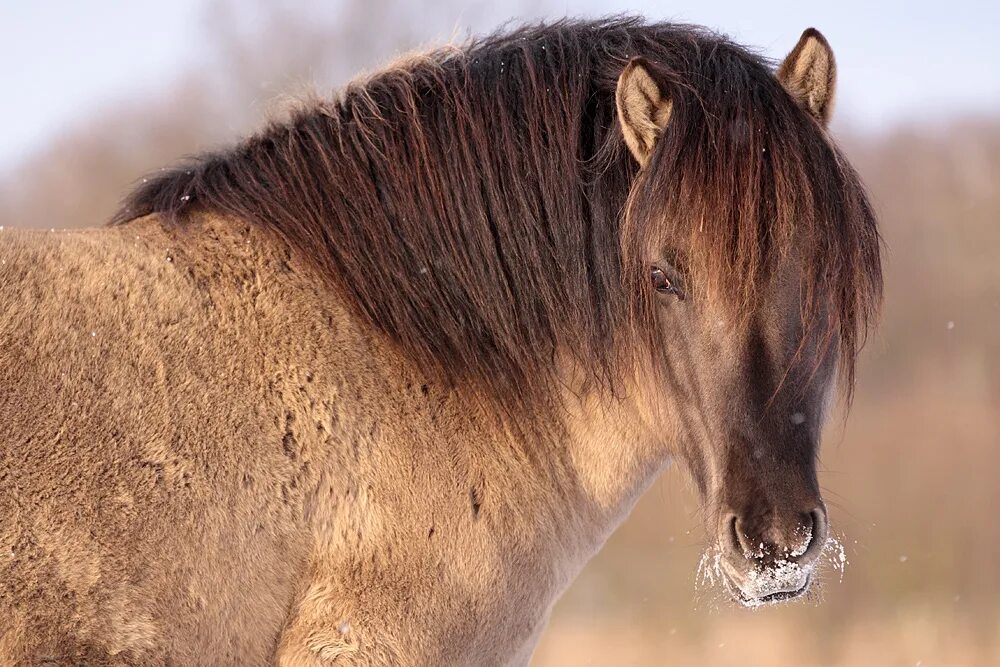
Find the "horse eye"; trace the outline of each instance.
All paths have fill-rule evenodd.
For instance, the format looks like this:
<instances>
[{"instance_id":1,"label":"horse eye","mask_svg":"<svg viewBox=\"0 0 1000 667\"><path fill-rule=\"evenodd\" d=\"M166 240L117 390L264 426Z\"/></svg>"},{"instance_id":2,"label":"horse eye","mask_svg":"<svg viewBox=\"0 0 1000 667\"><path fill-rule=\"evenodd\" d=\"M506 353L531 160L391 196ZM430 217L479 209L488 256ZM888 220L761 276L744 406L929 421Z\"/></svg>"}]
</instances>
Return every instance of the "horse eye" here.
<instances>
[{"instance_id":1,"label":"horse eye","mask_svg":"<svg viewBox=\"0 0 1000 667\"><path fill-rule=\"evenodd\" d=\"M680 300L684 300L685 296L682 290L672 283L664 271L656 265L651 268L651 278L654 288L658 293L665 294L671 294L675 296Z\"/></svg>"}]
</instances>

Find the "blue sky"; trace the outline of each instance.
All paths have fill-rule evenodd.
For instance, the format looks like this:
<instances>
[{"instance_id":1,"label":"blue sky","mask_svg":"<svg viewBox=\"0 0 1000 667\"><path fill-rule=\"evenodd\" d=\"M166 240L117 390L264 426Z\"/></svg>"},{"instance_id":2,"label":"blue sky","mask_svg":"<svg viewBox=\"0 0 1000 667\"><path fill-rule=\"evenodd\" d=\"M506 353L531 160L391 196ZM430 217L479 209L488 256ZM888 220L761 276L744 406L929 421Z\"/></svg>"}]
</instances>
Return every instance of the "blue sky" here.
<instances>
[{"instance_id":1,"label":"blue sky","mask_svg":"<svg viewBox=\"0 0 1000 667\"><path fill-rule=\"evenodd\" d=\"M776 58L790 50L804 27L815 26L825 33L837 55L840 77L838 121L863 128L880 129L897 122L942 120L957 114L1000 112L1000 40L994 34L1000 22L1000 3L964 0L948 2L861 2L850 0L820 3L753 0L635 0L631 2L582 0L547 3L551 14L598 15L623 12L703 24L719 30ZM0 166L9 166L43 144L50 134L120 99L154 91L201 57L202 16L209 0L132 1L0 0L0 84L5 99L0 108ZM446 39L462 21L462 11L438 18L442 25L429 28Z\"/></svg>"}]
</instances>

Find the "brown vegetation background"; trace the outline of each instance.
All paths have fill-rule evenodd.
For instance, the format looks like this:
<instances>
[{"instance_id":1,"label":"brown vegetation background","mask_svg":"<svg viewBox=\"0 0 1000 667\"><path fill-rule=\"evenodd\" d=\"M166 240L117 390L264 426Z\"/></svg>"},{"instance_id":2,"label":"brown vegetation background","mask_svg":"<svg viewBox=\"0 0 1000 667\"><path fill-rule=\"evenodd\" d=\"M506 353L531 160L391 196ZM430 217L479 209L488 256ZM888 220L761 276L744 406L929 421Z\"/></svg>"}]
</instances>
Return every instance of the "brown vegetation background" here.
<instances>
[{"instance_id":1,"label":"brown vegetation background","mask_svg":"<svg viewBox=\"0 0 1000 667\"><path fill-rule=\"evenodd\" d=\"M713 593L695 588L695 570L705 542L697 500L678 471L667 472L561 601L533 662L538 667L570 665L1000 665L1000 350L1000 108L993 117L938 119L932 124L881 131L836 133L868 184L880 214L886 246L887 292L883 323L864 354L851 418L833 420L824 445L821 476L835 529L845 545L850 563L843 576L830 572L821 592L808 602L750 612L733 608ZM206 57L198 70L183 73L153 96L120 100L54 137L46 148L0 175L0 226L51 228L100 225L109 217L119 197L144 173L184 156L229 141L259 123L282 97L316 83L321 91L428 38L413 26L434 25L427 12L442 11L391 0L363 0L317 18L295 3L268 16L266 31L241 23L242 4L211 4L203 23ZM472 30L488 29L510 16L540 11L539 3L463 13L462 22ZM369 24L372 16L394 17L375 29Z\"/></svg>"}]
</instances>

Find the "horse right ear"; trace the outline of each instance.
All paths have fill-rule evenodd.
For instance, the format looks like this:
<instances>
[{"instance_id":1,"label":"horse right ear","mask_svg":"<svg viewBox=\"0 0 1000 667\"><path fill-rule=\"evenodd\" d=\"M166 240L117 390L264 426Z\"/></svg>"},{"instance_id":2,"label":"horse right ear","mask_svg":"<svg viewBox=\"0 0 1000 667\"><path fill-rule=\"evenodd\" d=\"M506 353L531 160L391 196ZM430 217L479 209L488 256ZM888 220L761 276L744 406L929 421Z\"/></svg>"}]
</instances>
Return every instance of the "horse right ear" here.
<instances>
[{"instance_id":1,"label":"horse right ear","mask_svg":"<svg viewBox=\"0 0 1000 667\"><path fill-rule=\"evenodd\" d=\"M627 65L619 77L616 92L616 104L618 116L626 144L638 163L643 167L648 163L656 141L668 125L672 110L672 101L665 97L660 87L648 71L645 60L641 58L633 58Z\"/></svg>"}]
</instances>

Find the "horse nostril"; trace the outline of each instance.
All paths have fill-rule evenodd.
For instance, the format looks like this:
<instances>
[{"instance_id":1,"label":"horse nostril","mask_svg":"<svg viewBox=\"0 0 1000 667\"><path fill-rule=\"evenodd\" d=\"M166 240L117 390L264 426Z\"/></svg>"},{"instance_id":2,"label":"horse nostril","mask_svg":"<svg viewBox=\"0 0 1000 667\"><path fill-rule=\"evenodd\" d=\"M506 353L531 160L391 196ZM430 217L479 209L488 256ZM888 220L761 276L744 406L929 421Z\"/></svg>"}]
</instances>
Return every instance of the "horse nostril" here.
<instances>
[{"instance_id":1,"label":"horse nostril","mask_svg":"<svg viewBox=\"0 0 1000 667\"><path fill-rule=\"evenodd\" d=\"M746 561L761 561L774 552L774 546L755 533L737 514L728 514L721 527L720 543L726 555L736 562L742 563Z\"/></svg>"},{"instance_id":2,"label":"horse nostril","mask_svg":"<svg viewBox=\"0 0 1000 667\"><path fill-rule=\"evenodd\" d=\"M741 559L746 558L750 551L746 542L746 538L742 534L739 527L739 518L734 514L728 514L724 520L721 527L720 543L724 552L729 556Z\"/></svg>"},{"instance_id":3,"label":"horse nostril","mask_svg":"<svg viewBox=\"0 0 1000 667\"><path fill-rule=\"evenodd\" d=\"M808 531L809 539L799 553L793 553L793 560L803 565L813 562L819 557L826 545L829 534L828 521L825 509L822 505L811 511L808 515Z\"/></svg>"}]
</instances>

